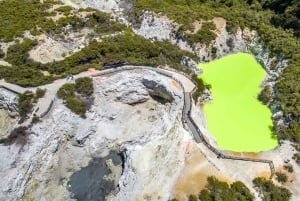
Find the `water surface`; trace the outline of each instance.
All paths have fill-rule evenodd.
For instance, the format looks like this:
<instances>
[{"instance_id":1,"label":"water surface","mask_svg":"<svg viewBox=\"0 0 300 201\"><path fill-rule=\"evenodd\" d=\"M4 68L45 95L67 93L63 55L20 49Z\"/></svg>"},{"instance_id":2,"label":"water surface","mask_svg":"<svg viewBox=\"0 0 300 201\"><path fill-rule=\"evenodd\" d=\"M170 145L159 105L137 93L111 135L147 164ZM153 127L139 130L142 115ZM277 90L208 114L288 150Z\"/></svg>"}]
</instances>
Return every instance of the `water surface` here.
<instances>
[{"instance_id":1,"label":"water surface","mask_svg":"<svg viewBox=\"0 0 300 201\"><path fill-rule=\"evenodd\" d=\"M204 107L206 114L208 129L216 138L218 145L221 149L243 152L256 152L268 150L275 148L278 144L277 139L271 131L272 125L271 112L267 106L258 101L257 96L261 90L260 85L267 74L257 61L251 55L243 53L239 53L224 57L218 60L205 64L200 64L200 67L205 71L201 77L204 81L212 86L211 90L213 95L214 100L212 104L206 104Z\"/></svg>"}]
</instances>

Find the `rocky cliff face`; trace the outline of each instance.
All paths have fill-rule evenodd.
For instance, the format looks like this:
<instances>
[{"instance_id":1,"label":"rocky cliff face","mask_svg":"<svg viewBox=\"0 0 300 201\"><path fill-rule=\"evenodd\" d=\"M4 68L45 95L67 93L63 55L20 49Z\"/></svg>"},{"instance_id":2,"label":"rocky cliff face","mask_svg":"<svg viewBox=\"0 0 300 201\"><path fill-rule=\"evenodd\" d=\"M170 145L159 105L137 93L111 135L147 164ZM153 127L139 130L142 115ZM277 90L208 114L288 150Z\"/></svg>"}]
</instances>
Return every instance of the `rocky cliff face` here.
<instances>
[{"instance_id":1,"label":"rocky cliff face","mask_svg":"<svg viewBox=\"0 0 300 201\"><path fill-rule=\"evenodd\" d=\"M12 112L17 112L18 110L18 95L15 94L5 89L0 87L0 107L4 108Z\"/></svg>"},{"instance_id":2,"label":"rocky cliff face","mask_svg":"<svg viewBox=\"0 0 300 201\"><path fill-rule=\"evenodd\" d=\"M8 91L3 88L0 88L0 126L1 130L0 135L0 140L6 138L11 132L16 125L18 120L18 96L15 94Z\"/></svg>"}]
</instances>

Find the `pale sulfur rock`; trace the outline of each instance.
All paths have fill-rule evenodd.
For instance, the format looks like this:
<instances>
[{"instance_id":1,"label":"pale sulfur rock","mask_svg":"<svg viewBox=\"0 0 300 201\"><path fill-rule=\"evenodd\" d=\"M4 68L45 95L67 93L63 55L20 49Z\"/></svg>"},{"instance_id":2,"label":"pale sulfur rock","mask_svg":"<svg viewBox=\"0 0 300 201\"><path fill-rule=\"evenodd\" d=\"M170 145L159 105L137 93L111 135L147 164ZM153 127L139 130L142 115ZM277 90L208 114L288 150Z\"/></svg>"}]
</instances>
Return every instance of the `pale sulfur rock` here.
<instances>
[{"instance_id":1,"label":"pale sulfur rock","mask_svg":"<svg viewBox=\"0 0 300 201\"><path fill-rule=\"evenodd\" d=\"M150 12L145 12L142 17L142 21L140 27L136 29L134 29L135 33L144 37L148 39L155 39L160 41L162 40L166 40L170 39L170 38L172 31L177 25L167 18L168 17L162 16L158 16Z\"/></svg>"},{"instance_id":2,"label":"pale sulfur rock","mask_svg":"<svg viewBox=\"0 0 300 201\"><path fill-rule=\"evenodd\" d=\"M30 130L31 134L28 139L28 143L23 146L15 144L8 146L0 145L0 155L1 159L0 168L1 184L0 200L19 200L22 196L26 199L45 200L70 200L70 194L66 188L66 182L60 185L61 181L67 180L73 173L88 165L89 161L93 158L106 156L110 150L119 150L124 151L126 155L123 173L120 178L121 171L119 167L114 167L108 160L107 164L114 171L105 178L110 180L114 178L120 187L118 193L109 195L109 200L142 200L146 198L153 200L166 200L170 198L172 193L172 188L184 163L184 153L183 142L191 136L182 128L181 115L183 104L183 95L182 90L173 84L173 80L148 70L136 70L134 71L122 72L94 79L95 93L94 104L88 113L86 119L82 119L63 106L61 101L56 101L53 108L46 118L34 125ZM150 97L151 87L143 85L143 80L152 80L159 89L163 89L161 93L168 93L172 96L173 100L164 104L158 102ZM132 106L129 101L135 102L141 98L147 97L147 101ZM72 139L82 140L82 146L75 146ZM122 93L127 99L118 100ZM135 93L130 85L134 86ZM121 87L126 83L126 87Z\"/></svg>"}]
</instances>

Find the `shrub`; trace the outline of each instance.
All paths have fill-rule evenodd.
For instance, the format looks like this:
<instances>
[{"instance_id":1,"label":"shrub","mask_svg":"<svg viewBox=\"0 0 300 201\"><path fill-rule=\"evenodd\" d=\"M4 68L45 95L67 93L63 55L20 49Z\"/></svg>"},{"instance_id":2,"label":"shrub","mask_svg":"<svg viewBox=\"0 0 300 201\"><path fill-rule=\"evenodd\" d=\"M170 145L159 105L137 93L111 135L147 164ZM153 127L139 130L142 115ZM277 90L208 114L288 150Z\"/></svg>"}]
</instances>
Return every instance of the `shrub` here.
<instances>
[{"instance_id":1,"label":"shrub","mask_svg":"<svg viewBox=\"0 0 300 201\"><path fill-rule=\"evenodd\" d=\"M201 28L197 33L193 34L187 34L188 39L192 44L197 42L206 44L207 45L213 40L216 38L216 34L213 32L216 28L215 24L212 22L204 22Z\"/></svg>"},{"instance_id":2,"label":"shrub","mask_svg":"<svg viewBox=\"0 0 300 201\"><path fill-rule=\"evenodd\" d=\"M275 174L276 176L276 180L281 183L286 183L288 178L287 177L284 173L280 172L276 172Z\"/></svg>"},{"instance_id":3,"label":"shrub","mask_svg":"<svg viewBox=\"0 0 300 201\"><path fill-rule=\"evenodd\" d=\"M57 95L59 98L67 99L65 98L69 97L73 97L74 95L75 89L75 85L71 83L66 83L68 84L65 84L58 90Z\"/></svg>"},{"instance_id":4,"label":"shrub","mask_svg":"<svg viewBox=\"0 0 300 201\"><path fill-rule=\"evenodd\" d=\"M286 170L290 173L292 173L294 170L292 165L285 165L283 166L285 170Z\"/></svg>"},{"instance_id":5,"label":"shrub","mask_svg":"<svg viewBox=\"0 0 300 201\"><path fill-rule=\"evenodd\" d=\"M230 201L235 200L252 201L254 198L250 191L243 183L239 181L235 182L229 186L226 182L223 182L218 180L214 177L208 177L207 182L208 180L208 184L207 184L205 189L201 190L200 194L199 195L199 199L202 201L211 201L215 200Z\"/></svg>"},{"instance_id":6,"label":"shrub","mask_svg":"<svg viewBox=\"0 0 300 201\"><path fill-rule=\"evenodd\" d=\"M188 200L191 201L198 201L198 200L197 196L193 195L190 195Z\"/></svg>"},{"instance_id":7,"label":"shrub","mask_svg":"<svg viewBox=\"0 0 300 201\"><path fill-rule=\"evenodd\" d=\"M254 186L258 188L262 193L264 197L264 200L273 201L288 201L291 197L291 193L288 189L281 187L276 186L271 180L267 180L264 178L258 177L253 180Z\"/></svg>"},{"instance_id":8,"label":"shrub","mask_svg":"<svg viewBox=\"0 0 300 201\"><path fill-rule=\"evenodd\" d=\"M31 91L25 91L24 93L19 95L18 105L19 107L19 112L20 116L24 118L25 117L26 117L29 112L31 112L33 104L32 106L32 103L34 95Z\"/></svg>"},{"instance_id":9,"label":"shrub","mask_svg":"<svg viewBox=\"0 0 300 201\"><path fill-rule=\"evenodd\" d=\"M76 92L85 96L89 96L93 94L93 83L91 78L87 77L81 77L83 78L79 78L75 80L75 88Z\"/></svg>"},{"instance_id":10,"label":"shrub","mask_svg":"<svg viewBox=\"0 0 300 201\"><path fill-rule=\"evenodd\" d=\"M88 101L86 100L79 100L81 99L77 96L84 96L85 98L89 98L86 96L89 96L93 94L93 88L92 79L87 77L82 77L84 78L79 78L75 80L75 84L73 83L69 83L65 84L58 90L57 95L58 97L63 99L65 104L70 110L76 114L80 115L83 118L87 117L85 115L88 105ZM75 92L76 90L77 94Z\"/></svg>"},{"instance_id":11,"label":"shrub","mask_svg":"<svg viewBox=\"0 0 300 201\"><path fill-rule=\"evenodd\" d=\"M66 106L73 112L79 115L83 118L85 118L86 108L86 103L87 105L86 101L82 101L78 100L74 97L67 97L66 100Z\"/></svg>"},{"instance_id":12,"label":"shrub","mask_svg":"<svg viewBox=\"0 0 300 201\"><path fill-rule=\"evenodd\" d=\"M39 43L35 40L32 40L25 38L22 43L18 42L17 44L15 44L8 47L6 61L13 65L23 65L29 61L28 58L29 56L28 51L38 44Z\"/></svg>"},{"instance_id":13,"label":"shrub","mask_svg":"<svg viewBox=\"0 0 300 201\"><path fill-rule=\"evenodd\" d=\"M1 48L1 45L0 48L0 59L4 58L5 56L5 54Z\"/></svg>"},{"instance_id":14,"label":"shrub","mask_svg":"<svg viewBox=\"0 0 300 201\"><path fill-rule=\"evenodd\" d=\"M270 103L272 96L272 90L270 86L268 85L266 86L265 86L258 96L258 100L260 100L263 104L268 105L266 104Z\"/></svg>"},{"instance_id":15,"label":"shrub","mask_svg":"<svg viewBox=\"0 0 300 201\"><path fill-rule=\"evenodd\" d=\"M34 99L36 100L41 98L44 97L45 93L46 93L46 89L37 88L36 91Z\"/></svg>"}]
</instances>

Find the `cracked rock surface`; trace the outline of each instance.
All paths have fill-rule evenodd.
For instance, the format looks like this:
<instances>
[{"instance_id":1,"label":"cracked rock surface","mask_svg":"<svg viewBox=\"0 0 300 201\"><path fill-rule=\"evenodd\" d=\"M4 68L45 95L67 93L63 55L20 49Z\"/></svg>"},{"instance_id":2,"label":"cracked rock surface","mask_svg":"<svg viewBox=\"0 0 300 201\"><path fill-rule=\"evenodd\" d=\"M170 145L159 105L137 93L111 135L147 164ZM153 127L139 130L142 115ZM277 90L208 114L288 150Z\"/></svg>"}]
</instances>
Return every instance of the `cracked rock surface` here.
<instances>
[{"instance_id":1,"label":"cracked rock surface","mask_svg":"<svg viewBox=\"0 0 300 201\"><path fill-rule=\"evenodd\" d=\"M75 184L69 181L73 174L78 179L85 175L77 175L84 169L88 169L95 159L107 157L113 151L123 154L123 164L113 164L109 158L104 163L105 170L99 170L109 172L101 178L109 183L111 192L106 195L106 200L168 200L171 196L178 175L184 164L184 139L190 139L189 134L182 128L181 115L183 104L183 91L172 79L148 70L135 70L130 72L124 71L109 75L94 78L94 103L87 113L87 119L82 119L73 113L58 100L49 114L29 130L29 136L25 145L15 144L8 146L0 145L0 155L1 159L0 168L0 185L5 187L0 189L0 200L18 200L22 199L45 200L71 200L72 194L69 189ZM160 96L160 99L153 99L151 90L156 91L156 96ZM144 80L151 80L151 85L145 84ZM164 102L159 100L169 98ZM98 171L96 167L91 171Z\"/></svg>"}]
</instances>

